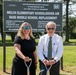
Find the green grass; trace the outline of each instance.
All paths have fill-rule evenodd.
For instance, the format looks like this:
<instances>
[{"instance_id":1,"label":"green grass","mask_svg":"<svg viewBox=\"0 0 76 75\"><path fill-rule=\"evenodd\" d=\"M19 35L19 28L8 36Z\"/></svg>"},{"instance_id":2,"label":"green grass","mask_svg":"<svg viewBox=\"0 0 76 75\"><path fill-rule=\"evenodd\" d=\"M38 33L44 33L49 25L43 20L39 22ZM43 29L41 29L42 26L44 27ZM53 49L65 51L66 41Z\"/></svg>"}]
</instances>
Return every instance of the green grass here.
<instances>
[{"instance_id":1,"label":"green grass","mask_svg":"<svg viewBox=\"0 0 76 75\"><path fill-rule=\"evenodd\" d=\"M3 55L3 50L2 49L4 48L0 47L0 70L2 67L3 56L2 58Z\"/></svg>"},{"instance_id":2,"label":"green grass","mask_svg":"<svg viewBox=\"0 0 76 75\"><path fill-rule=\"evenodd\" d=\"M68 41L76 43L76 39L71 39Z\"/></svg>"},{"instance_id":3,"label":"green grass","mask_svg":"<svg viewBox=\"0 0 76 75\"><path fill-rule=\"evenodd\" d=\"M14 56L15 52L13 47L6 47L6 59L7 63L6 61L6 67L9 68L11 67L12 60ZM0 68L1 70L3 66L3 62L2 64L3 60L3 50L2 49L4 48L0 47L0 62L1 60L0 64Z\"/></svg>"},{"instance_id":4,"label":"green grass","mask_svg":"<svg viewBox=\"0 0 76 75\"><path fill-rule=\"evenodd\" d=\"M76 46L65 46L64 49L64 56L63 54L64 58L64 70L71 72L72 72L76 73Z\"/></svg>"},{"instance_id":5,"label":"green grass","mask_svg":"<svg viewBox=\"0 0 76 75\"><path fill-rule=\"evenodd\" d=\"M64 52L63 57L64 61L63 59L64 63L63 61L64 67L64 71L61 71L61 75L70 75L70 73L73 73L71 75L76 75L76 46L64 46ZM14 48L9 46L10 47L6 47L6 67L8 72L10 72L11 67L12 65L12 61L15 54ZM3 65L3 47L0 47L0 71L2 71ZM37 68L37 73L40 73L39 72L39 68ZM5 73L4 75L6 75ZM38 66L39 66L39 65L38 64ZM1 75L1 74L0 73L0 75ZM37 74L37 75L38 75L39 74Z\"/></svg>"}]
</instances>

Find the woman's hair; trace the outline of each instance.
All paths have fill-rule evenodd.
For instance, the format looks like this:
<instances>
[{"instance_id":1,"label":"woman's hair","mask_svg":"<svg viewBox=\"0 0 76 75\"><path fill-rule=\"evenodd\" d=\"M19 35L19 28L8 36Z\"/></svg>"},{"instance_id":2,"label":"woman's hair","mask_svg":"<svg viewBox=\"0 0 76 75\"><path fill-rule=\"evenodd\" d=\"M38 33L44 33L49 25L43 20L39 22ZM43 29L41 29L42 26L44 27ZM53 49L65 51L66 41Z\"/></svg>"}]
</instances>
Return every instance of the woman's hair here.
<instances>
[{"instance_id":1,"label":"woman's hair","mask_svg":"<svg viewBox=\"0 0 76 75\"><path fill-rule=\"evenodd\" d=\"M32 31L32 26L27 22L23 22L25 23L22 23L18 31L17 36L18 36L22 39L24 39L25 38L23 32L23 28L21 28L25 25L30 25L31 27L29 36L30 35L33 39L34 37Z\"/></svg>"}]
</instances>

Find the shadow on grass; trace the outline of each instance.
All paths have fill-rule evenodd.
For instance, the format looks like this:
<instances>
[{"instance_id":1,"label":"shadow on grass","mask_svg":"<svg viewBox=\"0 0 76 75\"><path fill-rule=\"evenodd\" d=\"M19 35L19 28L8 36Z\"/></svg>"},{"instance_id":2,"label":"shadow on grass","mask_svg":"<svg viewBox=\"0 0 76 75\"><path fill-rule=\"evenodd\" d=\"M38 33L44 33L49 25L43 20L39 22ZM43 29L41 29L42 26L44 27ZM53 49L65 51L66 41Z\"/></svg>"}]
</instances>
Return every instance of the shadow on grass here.
<instances>
[{"instance_id":1,"label":"shadow on grass","mask_svg":"<svg viewBox=\"0 0 76 75\"><path fill-rule=\"evenodd\" d=\"M63 42L64 45L76 45L76 42Z\"/></svg>"},{"instance_id":2,"label":"shadow on grass","mask_svg":"<svg viewBox=\"0 0 76 75\"><path fill-rule=\"evenodd\" d=\"M6 40L6 43L12 43L14 42L10 40ZM2 40L0 40L0 43L2 43Z\"/></svg>"},{"instance_id":3,"label":"shadow on grass","mask_svg":"<svg viewBox=\"0 0 76 75\"><path fill-rule=\"evenodd\" d=\"M66 74L59 74L62 75L68 75Z\"/></svg>"},{"instance_id":4,"label":"shadow on grass","mask_svg":"<svg viewBox=\"0 0 76 75\"><path fill-rule=\"evenodd\" d=\"M9 74L10 74L12 73L6 72L4 73Z\"/></svg>"}]
</instances>

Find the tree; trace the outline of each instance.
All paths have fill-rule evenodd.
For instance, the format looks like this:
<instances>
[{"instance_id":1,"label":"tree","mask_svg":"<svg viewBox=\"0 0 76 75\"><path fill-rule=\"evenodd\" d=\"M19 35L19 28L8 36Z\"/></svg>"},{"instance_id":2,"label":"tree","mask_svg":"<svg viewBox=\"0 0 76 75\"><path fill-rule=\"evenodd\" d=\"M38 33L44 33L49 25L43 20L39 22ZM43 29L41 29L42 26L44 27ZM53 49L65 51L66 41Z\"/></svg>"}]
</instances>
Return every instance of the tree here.
<instances>
[{"instance_id":1,"label":"tree","mask_svg":"<svg viewBox=\"0 0 76 75\"><path fill-rule=\"evenodd\" d=\"M76 36L76 18L74 17L70 17L69 20L69 28L70 38L74 38L75 40Z\"/></svg>"},{"instance_id":2,"label":"tree","mask_svg":"<svg viewBox=\"0 0 76 75\"><path fill-rule=\"evenodd\" d=\"M65 41L68 42L69 42L69 31L68 20L68 8L70 0L63 0L66 1L66 37Z\"/></svg>"},{"instance_id":3,"label":"tree","mask_svg":"<svg viewBox=\"0 0 76 75\"><path fill-rule=\"evenodd\" d=\"M74 17L69 17L68 23L69 35L73 34L71 33L76 33L76 18ZM66 24L63 29L65 32L66 30ZM65 24L65 21L64 22Z\"/></svg>"},{"instance_id":4,"label":"tree","mask_svg":"<svg viewBox=\"0 0 76 75\"><path fill-rule=\"evenodd\" d=\"M71 9L71 10L73 9L69 8L70 2L73 6L74 3L76 3L76 0L64 0L65 3L63 4L66 4L66 31L65 29L66 33L66 37L65 42L69 42L69 27L68 23L69 23L68 19L69 15L73 14L73 12L68 10Z\"/></svg>"}]
</instances>

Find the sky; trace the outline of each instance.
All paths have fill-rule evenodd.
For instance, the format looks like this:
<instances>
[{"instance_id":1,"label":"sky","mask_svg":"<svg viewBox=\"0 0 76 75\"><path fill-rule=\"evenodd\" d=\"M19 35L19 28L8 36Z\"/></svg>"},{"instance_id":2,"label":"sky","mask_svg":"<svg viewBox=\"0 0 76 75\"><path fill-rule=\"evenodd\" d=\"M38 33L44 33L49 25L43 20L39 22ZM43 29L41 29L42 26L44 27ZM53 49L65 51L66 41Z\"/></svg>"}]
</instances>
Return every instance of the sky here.
<instances>
[{"instance_id":1,"label":"sky","mask_svg":"<svg viewBox=\"0 0 76 75\"><path fill-rule=\"evenodd\" d=\"M74 5L69 5L69 11L73 12L72 13L72 14L68 16L75 17L76 17L76 4L72 4ZM66 6L64 4L63 9L63 15L66 11L64 10L66 10Z\"/></svg>"}]
</instances>

